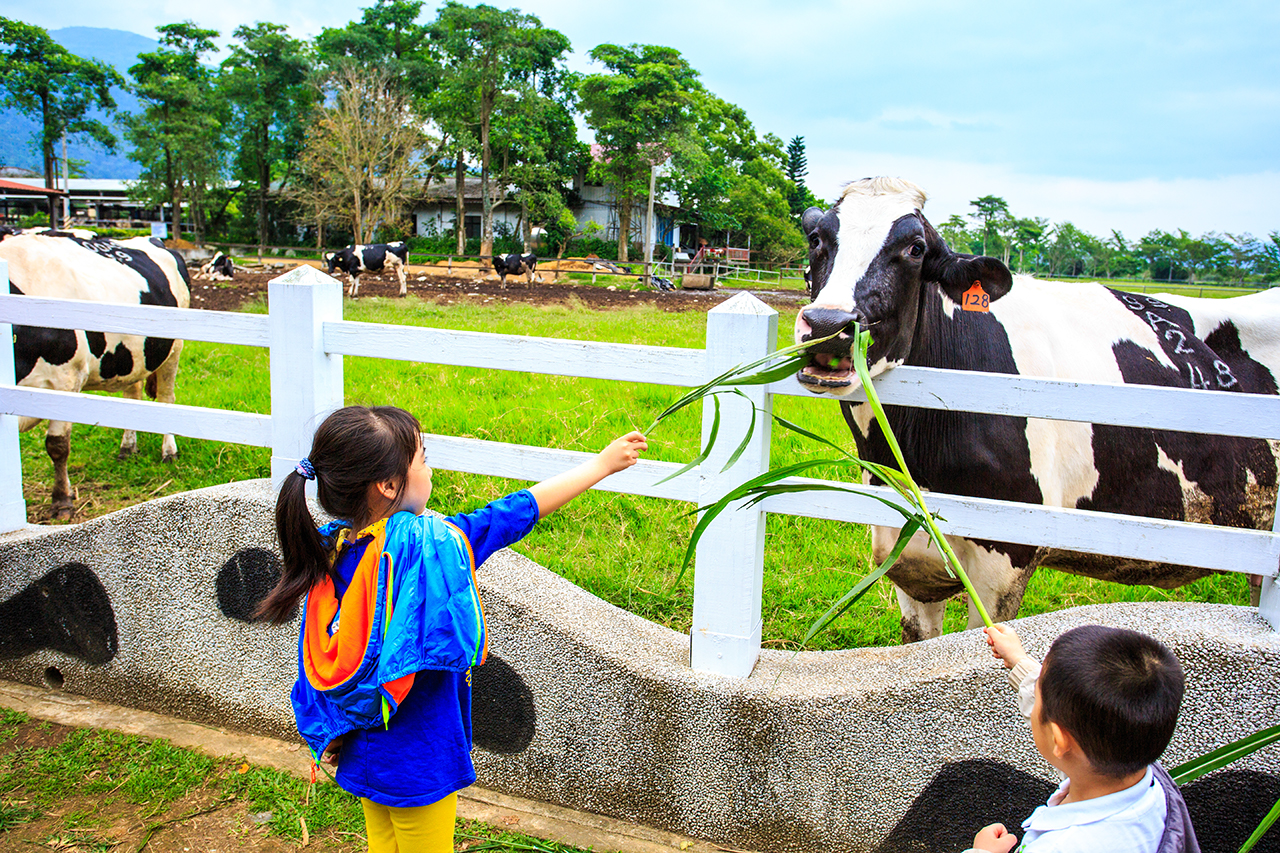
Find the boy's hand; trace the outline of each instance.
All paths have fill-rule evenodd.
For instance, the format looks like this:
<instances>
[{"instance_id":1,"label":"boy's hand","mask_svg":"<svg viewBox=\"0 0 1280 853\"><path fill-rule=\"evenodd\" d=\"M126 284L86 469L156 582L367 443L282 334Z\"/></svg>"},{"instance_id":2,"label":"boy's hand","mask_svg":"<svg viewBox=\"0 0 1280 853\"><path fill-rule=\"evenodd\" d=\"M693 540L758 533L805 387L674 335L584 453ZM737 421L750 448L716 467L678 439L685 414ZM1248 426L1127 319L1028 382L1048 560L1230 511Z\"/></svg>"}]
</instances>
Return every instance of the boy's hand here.
<instances>
[{"instance_id":1,"label":"boy's hand","mask_svg":"<svg viewBox=\"0 0 1280 853\"><path fill-rule=\"evenodd\" d=\"M648 449L646 438L639 431L632 431L610 443L598 456L610 474L616 473L632 466L638 461L639 453Z\"/></svg>"},{"instance_id":2,"label":"boy's hand","mask_svg":"<svg viewBox=\"0 0 1280 853\"><path fill-rule=\"evenodd\" d=\"M1024 659L1028 657L1015 631L1006 625L1002 624L996 624L990 627L984 628L986 639L993 652L993 656L1002 661L1006 667L1011 669Z\"/></svg>"},{"instance_id":3,"label":"boy's hand","mask_svg":"<svg viewBox=\"0 0 1280 853\"><path fill-rule=\"evenodd\" d=\"M1017 837L1009 832L1003 824L995 823L985 827L975 835L973 847L978 850L989 851L989 853L1008 853L1017 845Z\"/></svg>"}]
</instances>

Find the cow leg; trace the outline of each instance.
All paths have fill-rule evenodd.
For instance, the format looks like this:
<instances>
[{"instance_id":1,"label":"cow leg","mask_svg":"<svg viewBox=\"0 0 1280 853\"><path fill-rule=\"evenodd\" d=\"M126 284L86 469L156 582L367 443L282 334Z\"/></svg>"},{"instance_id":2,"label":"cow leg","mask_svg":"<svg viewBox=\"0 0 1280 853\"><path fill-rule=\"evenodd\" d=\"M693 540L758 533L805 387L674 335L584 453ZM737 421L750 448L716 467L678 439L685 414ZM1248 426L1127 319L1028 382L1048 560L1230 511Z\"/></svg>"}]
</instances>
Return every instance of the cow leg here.
<instances>
[{"instance_id":1,"label":"cow leg","mask_svg":"<svg viewBox=\"0 0 1280 853\"><path fill-rule=\"evenodd\" d=\"M135 454L137 449L137 431L125 429L122 434L121 444L117 454L117 460L123 460ZM142 400L143 382L139 381L129 386L122 392L122 396L131 400Z\"/></svg>"},{"instance_id":2,"label":"cow leg","mask_svg":"<svg viewBox=\"0 0 1280 853\"><path fill-rule=\"evenodd\" d=\"M1028 582L1034 570L1034 565L1021 565L1030 562L1035 550L1025 546L1005 546L1011 553L985 547L969 540L948 537L969 579L993 622L1004 622L1016 618ZM983 622L974 603L971 599L968 606L968 629L983 627Z\"/></svg>"},{"instance_id":3,"label":"cow leg","mask_svg":"<svg viewBox=\"0 0 1280 853\"><path fill-rule=\"evenodd\" d=\"M405 268L403 264L397 264L395 269L399 284L399 295L404 298L407 294L407 280Z\"/></svg>"},{"instance_id":4,"label":"cow leg","mask_svg":"<svg viewBox=\"0 0 1280 853\"><path fill-rule=\"evenodd\" d=\"M51 421L45 440L46 450L54 467L54 481L52 493L52 510L51 517L56 520L70 519L74 513L74 502L76 495L70 484L68 472L69 440L72 424L64 421Z\"/></svg>"},{"instance_id":5,"label":"cow leg","mask_svg":"<svg viewBox=\"0 0 1280 853\"><path fill-rule=\"evenodd\" d=\"M152 377L156 384L154 397L159 403L174 404L176 397L176 378L179 368L179 361L184 342L175 339L168 357L155 372ZM164 434L162 441L162 462L172 462L179 454L174 434Z\"/></svg>"},{"instance_id":6,"label":"cow leg","mask_svg":"<svg viewBox=\"0 0 1280 853\"><path fill-rule=\"evenodd\" d=\"M349 274L350 281L349 286L349 298L357 298L359 283L359 278L357 274Z\"/></svg>"},{"instance_id":7,"label":"cow leg","mask_svg":"<svg viewBox=\"0 0 1280 853\"><path fill-rule=\"evenodd\" d=\"M946 601L922 602L915 600L899 588L895 588L901 614L902 644L933 638L942 635Z\"/></svg>"}]
</instances>

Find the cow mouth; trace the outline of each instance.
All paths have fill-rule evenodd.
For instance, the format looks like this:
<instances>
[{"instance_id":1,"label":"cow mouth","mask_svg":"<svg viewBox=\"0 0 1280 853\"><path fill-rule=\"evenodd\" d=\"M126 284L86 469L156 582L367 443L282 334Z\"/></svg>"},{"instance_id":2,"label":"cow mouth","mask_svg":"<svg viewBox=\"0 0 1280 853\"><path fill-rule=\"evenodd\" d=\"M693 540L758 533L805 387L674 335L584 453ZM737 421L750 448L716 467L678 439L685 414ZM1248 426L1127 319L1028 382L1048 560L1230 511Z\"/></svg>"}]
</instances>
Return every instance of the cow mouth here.
<instances>
[{"instance_id":1,"label":"cow mouth","mask_svg":"<svg viewBox=\"0 0 1280 853\"><path fill-rule=\"evenodd\" d=\"M853 385L854 368L851 357L828 353L812 353L808 364L801 369L797 377L801 384L825 388L843 388Z\"/></svg>"}]
</instances>

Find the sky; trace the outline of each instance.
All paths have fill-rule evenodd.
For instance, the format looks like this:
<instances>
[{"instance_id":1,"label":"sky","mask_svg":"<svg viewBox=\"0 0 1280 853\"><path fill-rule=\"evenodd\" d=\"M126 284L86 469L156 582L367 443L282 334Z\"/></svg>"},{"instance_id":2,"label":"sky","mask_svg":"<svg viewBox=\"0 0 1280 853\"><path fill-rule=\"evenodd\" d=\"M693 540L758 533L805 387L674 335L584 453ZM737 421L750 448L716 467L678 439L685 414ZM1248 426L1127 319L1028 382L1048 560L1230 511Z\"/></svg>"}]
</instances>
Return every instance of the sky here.
<instances>
[{"instance_id":1,"label":"sky","mask_svg":"<svg viewBox=\"0 0 1280 853\"><path fill-rule=\"evenodd\" d=\"M678 48L716 95L743 107L759 132L805 139L811 191L830 202L847 181L878 174L906 177L929 192L925 214L936 223L972 212L969 201L987 195L1003 196L1015 216L1039 216L1104 236L1117 229L1131 241L1154 229L1265 234L1280 229L1280 3L1269 0L1211 2L1171 0L1075 0L1068 2L902 0L867 2L844 0L657 0L642 4L573 0L526 0L517 7L567 35L575 48L569 67L581 71L602 70L585 56L597 43L656 43ZM154 37L154 25L190 18L228 34L239 24L268 20L288 24L293 35L306 38L359 17L365 0L226 0L208 6L168 0L65 1L57 4L29 4L15 17L51 29L72 26L111 27ZM422 18L429 21L439 3L426 0Z\"/></svg>"}]
</instances>

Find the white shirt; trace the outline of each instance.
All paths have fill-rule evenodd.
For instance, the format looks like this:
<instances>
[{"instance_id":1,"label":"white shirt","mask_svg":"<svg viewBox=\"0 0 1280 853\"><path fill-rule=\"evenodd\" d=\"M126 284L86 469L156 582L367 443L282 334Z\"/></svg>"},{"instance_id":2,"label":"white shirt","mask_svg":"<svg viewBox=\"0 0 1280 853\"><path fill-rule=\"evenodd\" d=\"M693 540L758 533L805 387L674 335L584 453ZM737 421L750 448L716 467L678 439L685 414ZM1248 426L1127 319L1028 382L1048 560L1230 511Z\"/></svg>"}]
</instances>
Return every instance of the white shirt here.
<instances>
[{"instance_id":1,"label":"white shirt","mask_svg":"<svg viewBox=\"0 0 1280 853\"><path fill-rule=\"evenodd\" d=\"M1127 853L1155 853L1164 830L1167 807L1164 791L1148 767L1142 779L1131 787L1111 794L1079 802L1060 804L1069 789L1069 780L1063 782L1045 806L1038 807L1022 824L1024 832L1021 850L1025 853L1104 853L1111 851Z\"/></svg>"},{"instance_id":2,"label":"white shirt","mask_svg":"<svg viewBox=\"0 0 1280 853\"><path fill-rule=\"evenodd\" d=\"M1074 850L1083 853L1107 853L1113 851L1128 853L1155 853L1164 831L1167 806L1164 791L1149 766L1142 779L1130 788L1086 801L1061 804L1069 788L1069 780L1064 780L1045 805L1038 808L1022 823L1024 834L1020 850L1024 853L1067 853ZM1021 714L1029 718L1034 702L1034 690L1041 668L1038 662L1028 657L1009 672L1010 681L1017 689Z\"/></svg>"}]
</instances>

